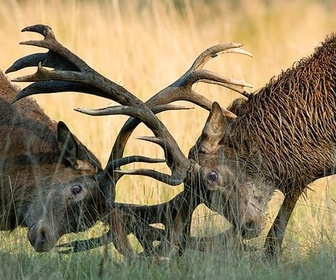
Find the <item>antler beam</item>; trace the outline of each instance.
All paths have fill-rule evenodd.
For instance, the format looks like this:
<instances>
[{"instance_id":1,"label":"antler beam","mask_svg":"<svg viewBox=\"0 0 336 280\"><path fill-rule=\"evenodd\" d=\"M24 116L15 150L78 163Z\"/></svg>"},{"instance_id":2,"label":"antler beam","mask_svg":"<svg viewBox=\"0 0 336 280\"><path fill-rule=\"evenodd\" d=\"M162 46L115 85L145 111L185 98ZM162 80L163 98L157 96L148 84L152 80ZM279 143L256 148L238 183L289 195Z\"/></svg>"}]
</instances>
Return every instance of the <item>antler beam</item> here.
<instances>
[{"instance_id":1,"label":"antler beam","mask_svg":"<svg viewBox=\"0 0 336 280\"><path fill-rule=\"evenodd\" d=\"M101 75L94 70L78 57L59 43L56 39L50 27L43 25L34 25L21 30L24 31L36 32L44 36L43 40L31 41L23 42L24 45L31 45L46 48L49 50L48 54L35 54L27 56L15 62L6 72L7 73L21 69L28 66L38 66L38 71L34 74L18 78L13 81L22 82L35 82L19 92L14 101L33 94L67 91L77 91L91 94L107 98L115 101L125 107L114 106L114 110L118 111L122 114L127 114L137 117L148 126L158 138L164 139L165 145L165 152L168 166L171 168L173 179L182 182L184 178L190 162L183 154L175 140L149 107L126 89ZM43 65L50 67L54 67L54 71L45 69ZM114 170L106 170L111 172Z\"/></svg>"}]
</instances>

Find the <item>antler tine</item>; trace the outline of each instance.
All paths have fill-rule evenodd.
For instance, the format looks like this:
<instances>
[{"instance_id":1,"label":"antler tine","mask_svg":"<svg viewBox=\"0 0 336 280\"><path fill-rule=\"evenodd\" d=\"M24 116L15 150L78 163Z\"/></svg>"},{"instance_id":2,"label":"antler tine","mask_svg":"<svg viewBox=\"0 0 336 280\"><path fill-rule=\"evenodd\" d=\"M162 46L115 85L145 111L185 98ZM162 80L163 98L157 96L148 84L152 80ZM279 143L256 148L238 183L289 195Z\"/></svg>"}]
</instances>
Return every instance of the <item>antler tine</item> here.
<instances>
[{"instance_id":1,"label":"antler tine","mask_svg":"<svg viewBox=\"0 0 336 280\"><path fill-rule=\"evenodd\" d=\"M79 108L75 108L74 110L88 115L95 116L117 115L126 115L134 117L139 116L137 117L141 118L142 111L137 108L129 106L111 106L103 108L95 109ZM152 111L155 115L164 111L175 110L186 110L193 109L193 107L181 105L166 104L162 104L162 105L155 106L151 108Z\"/></svg>"},{"instance_id":2,"label":"antler tine","mask_svg":"<svg viewBox=\"0 0 336 280\"><path fill-rule=\"evenodd\" d=\"M125 165L128 164L137 162L152 163L163 163L167 161L164 159L151 158L143 156L137 155L132 155L134 156L129 156L114 160L108 163L109 166L114 169Z\"/></svg>"},{"instance_id":3,"label":"antler tine","mask_svg":"<svg viewBox=\"0 0 336 280\"><path fill-rule=\"evenodd\" d=\"M72 63L71 62L62 60L58 55L50 51L46 53L39 53L28 55L14 62L12 66L8 68L5 72L6 74L20 70L27 67L36 66L42 61L44 66L56 69L65 70L69 70L78 71L79 69Z\"/></svg>"},{"instance_id":4,"label":"antler tine","mask_svg":"<svg viewBox=\"0 0 336 280\"><path fill-rule=\"evenodd\" d=\"M130 114L146 124L158 138L165 139L165 149L166 155L175 155L170 159L166 159L174 177L182 180L189 165L189 160L183 154L175 140L163 124L155 115L147 105L131 93L121 86L106 78L87 65L86 63L57 41L50 27L42 25L34 25L21 30L24 31L30 31L38 33L44 36L43 40L35 40L21 43L27 45L31 45L49 49L49 55L42 55L28 56L28 62L23 59L19 62L14 63L7 71L8 73L14 69L20 69L38 62L38 70L35 74L22 77L15 80L21 82L35 82L19 93L15 100L37 93L61 91L79 91L111 99L124 106L116 109L120 114ZM55 65L58 67L52 71L44 68L41 64L50 65ZM71 65L70 70L65 69L65 65ZM41 57L48 60L37 62ZM129 110L129 108L134 106L135 110ZM157 110L163 110L161 105Z\"/></svg>"},{"instance_id":5,"label":"antler tine","mask_svg":"<svg viewBox=\"0 0 336 280\"><path fill-rule=\"evenodd\" d=\"M81 72L61 71L57 72L48 70L42 67L41 62L38 63L38 69L36 73L32 75L28 75L12 79L13 82L35 82L24 88L20 90L12 101L13 103L23 98L34 94L49 93L54 93L68 91L88 93L91 94L93 91L97 96L106 97L106 93L104 91L89 84L85 84L81 82ZM72 79L70 81L65 79Z\"/></svg>"},{"instance_id":6,"label":"antler tine","mask_svg":"<svg viewBox=\"0 0 336 280\"><path fill-rule=\"evenodd\" d=\"M196 58L194 62L190 68L187 72L189 72L193 71L197 69L202 69L205 64L211 59L221 54L228 53L237 53L245 55L252 57L251 53L242 49L239 48L243 46L243 44L239 43L227 43L225 44L218 44L209 48L204 51Z\"/></svg>"},{"instance_id":7,"label":"antler tine","mask_svg":"<svg viewBox=\"0 0 336 280\"><path fill-rule=\"evenodd\" d=\"M57 80L57 89L61 91L68 91L73 90L87 93L111 99L123 105L139 106L143 108L148 107L144 103L121 86L111 81L98 73L77 56L57 41L51 28L45 25L35 25L24 28L22 32L30 31L38 33L44 36L44 40L33 40L24 42L20 44L42 47L49 49L49 54L34 54L18 60L5 72L7 73L21 69L30 66L38 66L38 71L34 74L21 77L13 80L19 82L35 82L34 86L30 88L24 94L20 93L16 100L18 100L29 95L43 92L47 87L47 92L56 92L49 89L45 81L52 81L50 85L54 86L53 82ZM50 66L55 66L57 71L51 71L44 68L43 65Z\"/></svg>"},{"instance_id":8,"label":"antler tine","mask_svg":"<svg viewBox=\"0 0 336 280\"><path fill-rule=\"evenodd\" d=\"M191 102L207 110L210 110L213 102L207 98L199 94L192 89L193 84L197 82L203 82L220 85L236 91L248 98L249 94L243 88L252 86L242 81L222 77L209 71L201 69L211 59L225 53L234 53L252 56L250 53L240 48L243 44L233 43L229 43L227 44L221 44L210 47L199 55L195 60L190 68L177 80L170 85L159 92L147 101L146 104L151 108L160 104L167 104L175 101L182 100ZM140 122L133 118L129 118L120 131L111 152L110 159L122 157L127 141L134 130ZM234 118L237 116L224 108L222 113L229 118ZM118 180L117 175L115 180Z\"/></svg>"},{"instance_id":9,"label":"antler tine","mask_svg":"<svg viewBox=\"0 0 336 280\"><path fill-rule=\"evenodd\" d=\"M155 163L162 163L167 161L164 159L156 159L143 156L136 156L134 155L113 160L108 163L105 169L98 173L97 176L98 181L100 184L100 188L105 198L105 202L108 210L114 207L115 195L115 188L116 182L114 178L114 174L111 174L111 170L113 171L122 166L132 163L136 162ZM164 177L169 177L169 175L164 174L163 178ZM120 174L119 178L124 175L125 174Z\"/></svg>"},{"instance_id":10,"label":"antler tine","mask_svg":"<svg viewBox=\"0 0 336 280\"><path fill-rule=\"evenodd\" d=\"M177 178L173 176L159 172L155 170L149 169L141 169L123 170L119 170L115 169L113 173L118 173L122 175L137 175L146 176L151 178L156 179L156 180L169 185L174 186L181 185L179 184L183 183L183 179L181 178Z\"/></svg>"}]
</instances>

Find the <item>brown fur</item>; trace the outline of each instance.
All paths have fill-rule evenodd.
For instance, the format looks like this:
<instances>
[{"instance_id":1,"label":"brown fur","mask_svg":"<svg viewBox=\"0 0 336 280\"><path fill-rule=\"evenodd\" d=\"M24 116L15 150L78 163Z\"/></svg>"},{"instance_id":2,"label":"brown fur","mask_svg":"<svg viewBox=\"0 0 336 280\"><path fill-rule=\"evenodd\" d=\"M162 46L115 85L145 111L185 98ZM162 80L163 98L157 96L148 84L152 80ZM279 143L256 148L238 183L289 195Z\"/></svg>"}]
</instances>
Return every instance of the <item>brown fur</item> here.
<instances>
[{"instance_id":1,"label":"brown fur","mask_svg":"<svg viewBox=\"0 0 336 280\"><path fill-rule=\"evenodd\" d=\"M309 57L303 59L277 77L273 79L263 88L250 95L247 100L238 98L228 109L237 115L237 119L225 119L219 105L214 103L201 135L189 154L189 158L194 160L184 181L185 189L183 193L166 204L154 206L149 209L141 208L142 214L130 212L129 220L152 216L151 222L163 222L170 233L178 238L169 237L168 242L184 242L185 235L189 233L190 213L199 203L203 202L210 208L222 214L233 224L233 230L219 235L226 242L236 242L235 233L240 238L252 238L258 236L263 229L265 208L277 188L285 194L285 200L268 235L265 247L267 256L273 257L278 255L284 235L287 223L298 198L310 183L317 179L334 173L335 163L336 138L334 132L336 125L335 113L336 109L336 36L332 35ZM115 230L120 233L119 240L125 240L125 234L143 229L144 234L140 238L151 242L154 238L144 230L149 227L149 220L143 224L129 223L127 227L120 225L123 230ZM205 249L206 244L195 244L199 242L208 243L212 238L190 239L191 247ZM161 210L164 206L168 208L167 216L161 216ZM199 198L184 202L187 197ZM123 211L114 215L124 216ZM184 210L187 214L181 215Z\"/></svg>"},{"instance_id":2,"label":"brown fur","mask_svg":"<svg viewBox=\"0 0 336 280\"><path fill-rule=\"evenodd\" d=\"M336 137L334 132L336 125L336 35L331 35L310 57L303 59L271 81L263 88L250 95L248 100L237 99L229 109L239 117L235 119L227 119L219 116L218 108L214 108L208 119L202 134L191 153L204 172L203 181L210 172L216 172L217 180L204 182L204 186L208 191L207 205L227 217L245 238L259 236L263 223L263 213L274 191L278 189L284 193L285 199L278 215L268 235L266 243L266 255L273 257L279 253L287 223L298 198L311 182L317 179L334 173L335 164ZM212 134L220 134L214 140ZM217 119L211 115L217 115Z\"/></svg>"},{"instance_id":3,"label":"brown fur","mask_svg":"<svg viewBox=\"0 0 336 280\"><path fill-rule=\"evenodd\" d=\"M94 175L101 166L96 157L70 133L64 124L57 124L50 119L32 99L25 99L14 104L10 104L17 92L4 75L0 72L0 142L0 230L12 230L18 226L25 226L29 227L28 236L31 243L37 251L48 251L53 247L60 236L66 233L82 230L94 224L103 210L102 197L98 189ZM69 142L65 143L68 136Z\"/></svg>"},{"instance_id":4,"label":"brown fur","mask_svg":"<svg viewBox=\"0 0 336 280\"><path fill-rule=\"evenodd\" d=\"M335 121L335 80L336 38L332 34L312 56L302 60L258 91L250 95L243 93L249 99L236 101L229 109L239 117L235 119L226 119L218 103L214 102L209 116L200 137L186 159L167 130L153 115L147 106L169 103L173 99L160 100L161 92L145 105L125 89L106 79L84 64L78 58L58 44L50 28L45 26L37 25L23 29L42 34L46 38L41 42L44 47L57 44L48 55L37 55L16 61L9 71L15 71L27 66L26 59L30 66L37 66L38 58L45 61L45 66L55 68L55 72L41 69L34 75L34 79L45 75L50 81L51 90L44 84L35 84L36 88L28 88L20 97L28 96L46 89L50 92L72 88L112 99L123 105L130 105L144 110L135 110L131 115L144 122L159 139L148 140L160 144L165 150L167 162L173 173L170 183L174 184L183 180L185 187L177 212L170 212L169 218L163 219L160 213L161 205L152 207L155 218L168 221L168 243L185 246L186 242L180 238L189 234L191 214L196 205L202 202L223 215L234 225L232 232L243 238L252 238L260 234L263 224L263 214L274 190L279 189L284 193L285 198L278 215L268 235L266 243L266 253L270 256L276 256L281 245L286 226L297 200L308 184L317 179L333 173L335 166L335 139L334 135ZM86 80L83 84L71 81L71 76L57 71L71 69L77 71L82 69L90 73L90 86ZM167 94L178 84L177 91L191 89L192 81L188 81L188 74L163 91ZM116 158L122 156L122 148L134 127L125 130L116 145L118 152ZM196 63L196 68L201 68L208 58L208 54ZM53 76L57 81L60 76L67 81L63 84L53 82ZM167 202L168 209L174 209L175 203ZM153 178L159 178L156 173L151 172ZM120 230L121 234L127 234L128 230ZM143 208L147 216L153 215ZM53 54L60 50L61 56ZM111 216L112 222L118 220ZM119 240L126 240L123 235Z\"/></svg>"}]
</instances>

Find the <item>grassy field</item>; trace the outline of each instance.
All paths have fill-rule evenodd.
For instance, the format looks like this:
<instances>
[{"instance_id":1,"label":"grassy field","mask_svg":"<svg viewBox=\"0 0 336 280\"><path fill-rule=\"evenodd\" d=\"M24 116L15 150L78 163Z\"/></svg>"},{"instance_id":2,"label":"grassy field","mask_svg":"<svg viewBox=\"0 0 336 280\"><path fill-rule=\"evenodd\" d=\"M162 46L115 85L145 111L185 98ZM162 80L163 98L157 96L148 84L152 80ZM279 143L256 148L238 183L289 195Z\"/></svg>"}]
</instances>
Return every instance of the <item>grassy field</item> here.
<instances>
[{"instance_id":1,"label":"grassy field","mask_svg":"<svg viewBox=\"0 0 336 280\"><path fill-rule=\"evenodd\" d=\"M122 85L145 101L158 91L171 83L186 71L199 53L214 44L228 42L239 42L244 44L244 48L253 54L253 58L235 55L221 56L210 62L207 68L225 76L241 79L252 84L255 90L263 86L271 77L275 76L301 58L310 54L325 37L336 29L335 1L294 0L290 1L234 0L195 0L156 1L144 0L123 1L113 0L38 0L3 0L0 9L0 39L1 43L0 60L0 70L6 70L17 58L37 50L27 46L19 46L18 42L40 37L34 34L19 33L23 27L38 23L47 24L52 27L59 41L81 57L91 66L104 75ZM108 258L104 257L103 248L80 254L60 255L55 251L44 254L36 254L27 242L25 230L16 230L11 233L0 233L0 279L95 279L99 278L132 279L270 279L333 279L335 274L336 188L334 178L330 177L315 182L307 193L307 198L299 201L286 234L283 256L279 264L270 264L260 261L260 252L215 252L203 253L189 252L181 258L161 265L146 259L127 263L114 250L112 245L108 247ZM102 107L110 104L109 100L77 94L36 95L38 102L52 119L65 121L71 129L98 157L105 165L117 132L126 118L122 117L88 117L72 111L77 107ZM169 199L180 191L182 187L172 188L144 178L124 177L118 185L117 200L130 203L157 203ZM196 107L193 111L164 113L160 117L175 137L185 153L195 143L208 113ZM221 218L200 206L194 215L193 234L212 234L228 225ZM148 129L141 125L129 142L126 153L163 157L160 148L136 140L137 136L149 134ZM194 89L225 106L240 95L215 86L199 84ZM279 193L272 199L267 215L268 225L272 222L282 197ZM264 235L250 243L259 248L263 241ZM80 236L85 237L97 234L98 228ZM67 236L64 241L77 236ZM15 72L10 78L18 76Z\"/></svg>"}]
</instances>

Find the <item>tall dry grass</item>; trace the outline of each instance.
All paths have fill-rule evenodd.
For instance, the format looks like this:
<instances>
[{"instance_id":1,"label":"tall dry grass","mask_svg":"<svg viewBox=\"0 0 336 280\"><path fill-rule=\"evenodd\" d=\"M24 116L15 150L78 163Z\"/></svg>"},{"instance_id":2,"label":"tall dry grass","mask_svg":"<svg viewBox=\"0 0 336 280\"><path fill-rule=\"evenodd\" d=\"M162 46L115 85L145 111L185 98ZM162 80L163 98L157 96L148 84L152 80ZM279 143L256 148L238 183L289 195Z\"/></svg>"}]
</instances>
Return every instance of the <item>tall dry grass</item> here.
<instances>
[{"instance_id":1,"label":"tall dry grass","mask_svg":"<svg viewBox=\"0 0 336 280\"><path fill-rule=\"evenodd\" d=\"M181 0L172 1L164 0L160 1L140 0L129 1L107 0L96 1L56 0L22 1L4 0L0 8L1 36L0 69L5 70L16 59L37 50L26 46L19 46L18 42L39 37L34 34L23 34L19 32L23 27L38 23L48 24L52 27L59 41L81 57L91 66L107 77L119 83L144 101L179 77L188 68L199 53L208 47L217 43L230 42L240 42L244 44L244 48L254 55L253 59L236 55L228 55L216 58L207 65L209 69L223 75L244 80L250 83L257 89L262 86L273 76L292 65L296 61L312 52L325 36L335 30L336 20L334 13L336 6L333 1L306 1L302 0L264 1L260 0L222 1ZM35 97L44 109L53 119L65 121L71 129L101 160L105 164L117 132L126 118L113 116L109 117L88 117L72 111L77 107L102 107L110 104L109 100L77 94L59 94ZM331 240L335 229L335 185L331 177L313 184L306 200L300 200L287 233L286 242L289 252L304 252L320 244L321 240ZM119 183L116 200L134 203L155 203L167 200L182 189L163 186L149 179L124 177ZM193 145L203 126L207 113L197 108L191 111L163 113L160 117L175 137L185 153ZM153 145L135 140L136 136L148 135L149 131L141 125L129 142L126 152L131 155L136 153L151 156L163 156L161 150ZM197 91L226 106L238 95L227 90L213 86L200 84L195 87ZM214 216L203 208L195 214L194 232L199 233L203 231L205 217ZM281 200L281 195L276 195L271 204L268 216L270 223ZM212 231L217 231L222 222L219 218L214 225ZM9 77L15 77L16 73Z\"/></svg>"}]
</instances>

